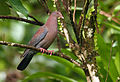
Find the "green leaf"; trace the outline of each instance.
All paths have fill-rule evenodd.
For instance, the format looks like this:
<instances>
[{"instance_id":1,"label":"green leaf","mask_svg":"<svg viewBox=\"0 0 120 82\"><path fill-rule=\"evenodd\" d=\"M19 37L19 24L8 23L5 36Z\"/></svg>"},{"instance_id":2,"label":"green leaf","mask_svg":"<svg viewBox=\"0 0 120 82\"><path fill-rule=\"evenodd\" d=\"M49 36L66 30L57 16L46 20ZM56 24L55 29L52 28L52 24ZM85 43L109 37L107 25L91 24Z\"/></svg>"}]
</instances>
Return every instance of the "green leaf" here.
<instances>
[{"instance_id":1,"label":"green leaf","mask_svg":"<svg viewBox=\"0 0 120 82\"><path fill-rule=\"evenodd\" d=\"M86 82L86 77L84 71L80 68L76 66L74 66L76 65L63 58L57 57L58 56L53 56L45 55L45 56L58 62L71 69L73 69L71 70L79 74L81 79L85 80Z\"/></svg>"},{"instance_id":2,"label":"green leaf","mask_svg":"<svg viewBox=\"0 0 120 82\"><path fill-rule=\"evenodd\" d=\"M117 36L118 46L119 51L120 49L120 34L118 34ZM119 52L120 54L120 51Z\"/></svg>"},{"instance_id":3,"label":"green leaf","mask_svg":"<svg viewBox=\"0 0 120 82\"><path fill-rule=\"evenodd\" d=\"M55 11L56 9L56 7L53 7L54 3L54 1L52 0L47 0L47 5L50 11Z\"/></svg>"},{"instance_id":4,"label":"green leaf","mask_svg":"<svg viewBox=\"0 0 120 82\"><path fill-rule=\"evenodd\" d=\"M115 59L115 64L119 74L120 76L120 54L118 53L117 52Z\"/></svg>"},{"instance_id":5,"label":"green leaf","mask_svg":"<svg viewBox=\"0 0 120 82\"><path fill-rule=\"evenodd\" d=\"M57 74L52 73L48 72L38 72L36 73L31 75L25 78L22 82L28 82L30 80L37 78L44 77L52 79L58 79L64 82L78 82L76 80L69 78L68 77Z\"/></svg>"},{"instance_id":6,"label":"green leaf","mask_svg":"<svg viewBox=\"0 0 120 82\"><path fill-rule=\"evenodd\" d=\"M15 11L17 11L21 13L27 17L28 16L28 12L24 6L22 4L20 0L8 0L11 5Z\"/></svg>"},{"instance_id":7,"label":"green leaf","mask_svg":"<svg viewBox=\"0 0 120 82\"><path fill-rule=\"evenodd\" d=\"M105 66L103 64L100 56L97 56L96 58L96 62L98 66L98 71L100 74L100 78L101 82L104 82L106 79L106 77L105 77L107 73L107 72L103 67ZM108 77L107 82L112 82L112 80L109 74Z\"/></svg>"},{"instance_id":8,"label":"green leaf","mask_svg":"<svg viewBox=\"0 0 120 82\"><path fill-rule=\"evenodd\" d=\"M120 34L117 35L118 48L118 52L116 53L115 60L116 67L118 71L120 77Z\"/></svg>"},{"instance_id":9,"label":"green leaf","mask_svg":"<svg viewBox=\"0 0 120 82\"><path fill-rule=\"evenodd\" d=\"M0 1L0 15L6 15L10 14L10 10L8 5L3 1L4 2Z\"/></svg>"},{"instance_id":10,"label":"green leaf","mask_svg":"<svg viewBox=\"0 0 120 82\"><path fill-rule=\"evenodd\" d=\"M110 53L110 47L108 45L106 45L106 43L104 42L104 39L99 34L97 34L97 46L98 46L98 52L100 54L101 60L104 66L103 66L106 71L109 72L109 74L113 81L115 82L118 76L118 72L116 66L115 67L114 60L111 58L111 60L110 60L110 54L112 54L112 53ZM110 65L109 65L109 71L108 71L108 64L109 64L109 61L110 61ZM104 77L106 77L107 74ZM111 56L112 57L112 56ZM114 69L114 70L113 69Z\"/></svg>"},{"instance_id":11,"label":"green leaf","mask_svg":"<svg viewBox=\"0 0 120 82\"><path fill-rule=\"evenodd\" d=\"M69 50L65 49L61 49L61 53L62 52L67 55L74 59L74 60L79 59Z\"/></svg>"},{"instance_id":12,"label":"green leaf","mask_svg":"<svg viewBox=\"0 0 120 82\"><path fill-rule=\"evenodd\" d=\"M105 24L107 26L117 30L120 31L120 27L110 23L104 22L102 23Z\"/></svg>"},{"instance_id":13,"label":"green leaf","mask_svg":"<svg viewBox=\"0 0 120 82\"><path fill-rule=\"evenodd\" d=\"M66 28L67 28L70 34L70 35L75 42L77 42L77 40L74 32L73 27L71 23L71 21L66 11L64 11L63 16L64 14L64 19L66 24Z\"/></svg>"},{"instance_id":14,"label":"green leaf","mask_svg":"<svg viewBox=\"0 0 120 82\"><path fill-rule=\"evenodd\" d=\"M115 13L120 11L120 5L117 5L114 10L114 14Z\"/></svg>"}]
</instances>

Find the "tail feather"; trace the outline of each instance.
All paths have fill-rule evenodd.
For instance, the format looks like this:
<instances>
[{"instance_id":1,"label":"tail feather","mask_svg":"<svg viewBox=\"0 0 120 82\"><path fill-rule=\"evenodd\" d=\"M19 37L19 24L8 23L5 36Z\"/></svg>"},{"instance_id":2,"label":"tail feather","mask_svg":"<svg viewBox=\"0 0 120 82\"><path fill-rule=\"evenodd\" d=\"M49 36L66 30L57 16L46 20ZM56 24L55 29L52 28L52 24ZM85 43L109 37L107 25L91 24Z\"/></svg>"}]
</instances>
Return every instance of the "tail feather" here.
<instances>
[{"instance_id":1,"label":"tail feather","mask_svg":"<svg viewBox=\"0 0 120 82\"><path fill-rule=\"evenodd\" d=\"M35 53L34 51L30 51L27 53L25 53L25 55L23 59L18 66L17 69L22 71L23 70L27 67Z\"/></svg>"}]
</instances>

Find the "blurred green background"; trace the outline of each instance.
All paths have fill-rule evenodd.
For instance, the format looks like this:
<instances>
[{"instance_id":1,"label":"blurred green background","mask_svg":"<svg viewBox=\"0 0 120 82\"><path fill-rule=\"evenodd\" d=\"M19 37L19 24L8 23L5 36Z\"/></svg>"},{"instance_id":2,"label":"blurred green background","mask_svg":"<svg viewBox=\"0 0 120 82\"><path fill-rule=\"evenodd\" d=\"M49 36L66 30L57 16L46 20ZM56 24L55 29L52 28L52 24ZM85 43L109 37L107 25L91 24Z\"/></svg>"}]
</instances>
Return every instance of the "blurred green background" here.
<instances>
[{"instance_id":1,"label":"blurred green background","mask_svg":"<svg viewBox=\"0 0 120 82\"><path fill-rule=\"evenodd\" d=\"M58 74L69 77L82 82L85 81L85 76L78 74L69 67L56 61L52 59L48 56L42 55L36 55L25 71L21 72L16 69L16 68L20 61L20 56L23 53L24 49L16 47L11 47L0 45L0 82L4 82L7 76L7 79L12 78L14 78L11 76L15 76L15 78L22 79L24 79L24 77L28 76L37 72L51 72L57 74ZM106 45L110 48L112 42L113 40L113 45L112 58L114 61L120 76L120 46L118 45L120 40L120 2L119 0L97 0L99 1L98 8L98 24L100 31L100 33L104 40ZM17 43L27 44L28 42L39 27L39 26L26 23L14 20L0 19L0 40L2 41L4 40L5 41ZM48 17L48 16L42 3L39 2L42 0L21 0L21 1L24 6L28 11L29 14L33 16L38 20L41 22L45 23ZM0 15L6 15L27 18L22 14L20 13L15 11L14 9L10 8L10 0L0 0ZM63 52L65 48L65 53L72 54L72 53L68 48L66 41L63 37L59 36L60 38L60 44L63 50ZM53 79L50 77L47 78L40 78L32 80L31 82L58 82L61 80ZM100 75L101 73L101 81L105 82L102 80L104 73L106 73L104 69L100 68L104 65L100 63L102 61L100 57L98 55L97 59L97 63L99 70ZM77 9L76 14L76 18L78 21L81 10L83 6L83 2L79 0L77 2L78 11ZM47 3L50 10L52 11L57 10L53 7L54 3L54 0L47 0ZM51 50L57 51L58 49L56 43L57 45L57 41L56 41L51 45L52 46L48 49ZM106 16L100 14L100 11L103 11L111 15L110 17L106 17ZM119 23L116 22L112 20L112 17L115 17L119 22ZM112 82L112 78L107 81ZM33 19L29 18L27 19L31 19L32 20ZM79 5L81 4L82 6Z\"/></svg>"}]
</instances>

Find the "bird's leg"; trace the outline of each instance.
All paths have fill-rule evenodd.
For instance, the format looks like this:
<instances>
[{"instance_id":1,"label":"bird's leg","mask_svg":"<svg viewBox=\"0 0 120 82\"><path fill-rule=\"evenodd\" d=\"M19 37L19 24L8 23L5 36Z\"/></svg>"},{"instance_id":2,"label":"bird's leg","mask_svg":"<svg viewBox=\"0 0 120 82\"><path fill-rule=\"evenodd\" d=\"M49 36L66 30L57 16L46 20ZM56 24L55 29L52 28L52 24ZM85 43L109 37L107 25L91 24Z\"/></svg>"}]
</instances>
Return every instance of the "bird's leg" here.
<instances>
[{"instance_id":1,"label":"bird's leg","mask_svg":"<svg viewBox=\"0 0 120 82\"><path fill-rule=\"evenodd\" d=\"M50 53L50 57L54 51L55 50L48 50L48 53Z\"/></svg>"},{"instance_id":2,"label":"bird's leg","mask_svg":"<svg viewBox=\"0 0 120 82\"><path fill-rule=\"evenodd\" d=\"M40 48L40 49L42 53L42 56L44 52L47 52L47 50L43 48Z\"/></svg>"}]
</instances>

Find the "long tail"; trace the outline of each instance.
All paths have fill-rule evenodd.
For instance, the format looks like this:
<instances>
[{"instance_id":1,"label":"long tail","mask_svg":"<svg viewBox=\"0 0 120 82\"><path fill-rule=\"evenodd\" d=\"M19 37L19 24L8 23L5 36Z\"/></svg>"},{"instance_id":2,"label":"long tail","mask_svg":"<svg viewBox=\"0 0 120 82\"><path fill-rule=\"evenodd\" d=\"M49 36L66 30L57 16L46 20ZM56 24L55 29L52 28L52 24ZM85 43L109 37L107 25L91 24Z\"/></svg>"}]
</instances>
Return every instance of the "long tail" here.
<instances>
[{"instance_id":1,"label":"long tail","mask_svg":"<svg viewBox=\"0 0 120 82\"><path fill-rule=\"evenodd\" d=\"M24 58L23 59L18 66L17 69L22 71L23 70L27 67L31 60L34 55L35 53L36 55L36 52L31 50L26 50L24 54Z\"/></svg>"}]
</instances>

